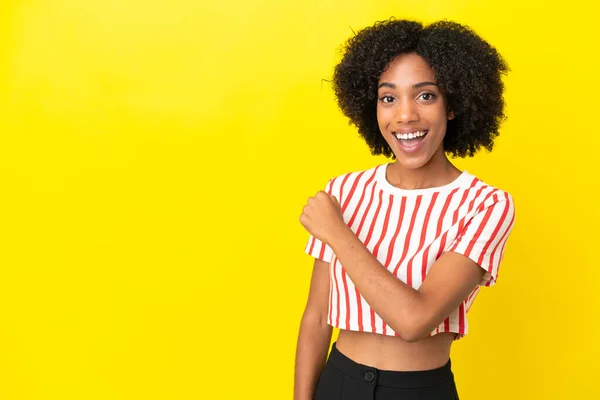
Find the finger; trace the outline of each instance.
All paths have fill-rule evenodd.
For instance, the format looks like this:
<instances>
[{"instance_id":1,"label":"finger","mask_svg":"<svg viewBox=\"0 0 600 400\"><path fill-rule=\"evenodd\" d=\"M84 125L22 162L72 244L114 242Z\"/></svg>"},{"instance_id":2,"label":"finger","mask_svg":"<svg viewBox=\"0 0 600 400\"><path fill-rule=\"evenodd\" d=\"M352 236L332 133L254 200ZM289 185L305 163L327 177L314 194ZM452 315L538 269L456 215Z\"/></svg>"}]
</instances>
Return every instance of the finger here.
<instances>
[{"instance_id":1,"label":"finger","mask_svg":"<svg viewBox=\"0 0 600 400\"><path fill-rule=\"evenodd\" d=\"M334 202L336 204L339 206L340 206L340 204L338 200L335 196L331 195L330 196L330 197Z\"/></svg>"},{"instance_id":2,"label":"finger","mask_svg":"<svg viewBox=\"0 0 600 400\"><path fill-rule=\"evenodd\" d=\"M302 213L299 218L299 222L305 227L308 222L308 218L305 213Z\"/></svg>"}]
</instances>

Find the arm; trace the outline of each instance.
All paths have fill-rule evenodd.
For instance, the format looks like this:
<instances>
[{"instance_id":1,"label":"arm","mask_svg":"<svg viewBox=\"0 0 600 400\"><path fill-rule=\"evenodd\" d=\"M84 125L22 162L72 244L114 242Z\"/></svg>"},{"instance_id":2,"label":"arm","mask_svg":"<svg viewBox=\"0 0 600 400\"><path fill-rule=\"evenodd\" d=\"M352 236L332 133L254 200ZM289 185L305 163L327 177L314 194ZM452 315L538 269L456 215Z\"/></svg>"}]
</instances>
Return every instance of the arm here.
<instances>
[{"instance_id":1,"label":"arm","mask_svg":"<svg viewBox=\"0 0 600 400\"><path fill-rule=\"evenodd\" d=\"M327 323L329 288L329 264L316 258L314 265L308 299L301 321L297 345L295 365L294 388L294 400L312 400L318 377L322 370L326 360L329 347L331 341L332 329Z\"/></svg>"},{"instance_id":2,"label":"arm","mask_svg":"<svg viewBox=\"0 0 600 400\"><path fill-rule=\"evenodd\" d=\"M492 257L496 248L506 241L514 220L514 210L511 198L507 194L501 203L494 197L495 203L482 210L464 227L458 242L435 262L422 285L416 290L399 280L381 264L377 260L344 222L340 206L335 198L323 192L319 192L316 196L310 198L299 220L309 232L330 246L359 291L372 308L376 312L406 341L416 341L425 337L465 300L472 290L481 282L487 272L496 275L501 256Z\"/></svg>"},{"instance_id":3,"label":"arm","mask_svg":"<svg viewBox=\"0 0 600 400\"><path fill-rule=\"evenodd\" d=\"M399 334L401 338L409 342L417 341L425 337L462 303L483 278L485 271L470 259L460 254L450 252L444 254L437 260L423 283L417 291L397 278L377 260L348 227L341 227L337 234L331 236L330 245L358 290L375 312Z\"/></svg>"}]
</instances>

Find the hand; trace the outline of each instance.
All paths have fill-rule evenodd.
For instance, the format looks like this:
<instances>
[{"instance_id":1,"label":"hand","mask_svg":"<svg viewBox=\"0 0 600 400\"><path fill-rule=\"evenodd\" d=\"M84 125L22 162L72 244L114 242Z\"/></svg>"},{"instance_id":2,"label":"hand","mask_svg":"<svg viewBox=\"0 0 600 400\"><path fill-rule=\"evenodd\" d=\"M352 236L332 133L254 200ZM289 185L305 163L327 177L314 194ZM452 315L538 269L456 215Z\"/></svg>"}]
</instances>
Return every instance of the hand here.
<instances>
[{"instance_id":1,"label":"hand","mask_svg":"<svg viewBox=\"0 0 600 400\"><path fill-rule=\"evenodd\" d=\"M340 230L348 228L343 219L343 215L340 204L336 198L323 191L319 191L315 196L308 199L307 205L303 208L303 212L300 218L300 222L310 234L325 243L330 244L330 242L337 234Z\"/></svg>"}]
</instances>

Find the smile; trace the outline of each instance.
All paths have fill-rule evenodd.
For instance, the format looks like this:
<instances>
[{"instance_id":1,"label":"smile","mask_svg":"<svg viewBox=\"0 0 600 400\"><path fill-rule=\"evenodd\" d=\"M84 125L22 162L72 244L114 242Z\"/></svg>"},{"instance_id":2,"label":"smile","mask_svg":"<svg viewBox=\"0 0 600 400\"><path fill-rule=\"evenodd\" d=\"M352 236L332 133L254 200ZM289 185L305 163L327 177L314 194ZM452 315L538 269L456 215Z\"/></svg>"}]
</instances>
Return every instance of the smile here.
<instances>
[{"instance_id":1,"label":"smile","mask_svg":"<svg viewBox=\"0 0 600 400\"><path fill-rule=\"evenodd\" d=\"M394 133L394 136L399 140L405 140L416 139L424 137L428 132L428 130L423 130L421 131L417 131L409 133Z\"/></svg>"},{"instance_id":2,"label":"smile","mask_svg":"<svg viewBox=\"0 0 600 400\"><path fill-rule=\"evenodd\" d=\"M423 147L425 138L429 131L430 130L415 130L411 132L406 132L406 129L403 133L393 132L392 133L398 141L401 152L412 154L419 152Z\"/></svg>"}]
</instances>

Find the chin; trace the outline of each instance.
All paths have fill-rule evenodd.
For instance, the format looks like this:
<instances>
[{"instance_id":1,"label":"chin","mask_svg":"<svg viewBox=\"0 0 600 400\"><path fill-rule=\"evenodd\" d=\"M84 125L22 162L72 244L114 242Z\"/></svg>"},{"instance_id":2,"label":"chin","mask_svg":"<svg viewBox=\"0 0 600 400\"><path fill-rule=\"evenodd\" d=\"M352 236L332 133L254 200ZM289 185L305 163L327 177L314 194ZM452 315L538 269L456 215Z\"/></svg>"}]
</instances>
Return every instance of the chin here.
<instances>
[{"instance_id":1,"label":"chin","mask_svg":"<svg viewBox=\"0 0 600 400\"><path fill-rule=\"evenodd\" d=\"M428 159L423 159L422 157L414 158L407 158L403 155L405 157L398 157L396 154L396 163L400 164L404 169L411 170L417 170L425 166L429 162L430 158Z\"/></svg>"},{"instance_id":2,"label":"chin","mask_svg":"<svg viewBox=\"0 0 600 400\"><path fill-rule=\"evenodd\" d=\"M417 170L426 166L439 156L444 157L444 152L441 143L435 150L431 148L429 143L417 152L413 153L408 153L397 147L397 143L390 144L388 140L396 159L396 163L401 165L405 170Z\"/></svg>"},{"instance_id":3,"label":"chin","mask_svg":"<svg viewBox=\"0 0 600 400\"><path fill-rule=\"evenodd\" d=\"M423 149L419 152L414 154L407 154L399 149L393 149L393 153L395 154L396 158L396 163L400 164L404 169L411 170L416 170L421 168L428 164L432 159L435 155L435 152L428 151L428 149Z\"/></svg>"}]
</instances>

